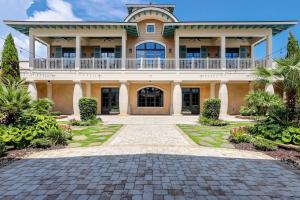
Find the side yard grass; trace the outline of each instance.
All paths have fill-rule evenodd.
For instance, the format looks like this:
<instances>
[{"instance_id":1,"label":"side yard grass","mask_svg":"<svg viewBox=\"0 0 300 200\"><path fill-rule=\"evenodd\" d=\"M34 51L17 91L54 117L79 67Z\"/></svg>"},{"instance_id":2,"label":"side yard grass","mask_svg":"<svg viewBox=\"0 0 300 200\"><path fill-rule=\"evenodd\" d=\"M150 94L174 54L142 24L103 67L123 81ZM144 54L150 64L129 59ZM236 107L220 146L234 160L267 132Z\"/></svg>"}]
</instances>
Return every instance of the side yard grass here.
<instances>
[{"instance_id":1,"label":"side yard grass","mask_svg":"<svg viewBox=\"0 0 300 200\"><path fill-rule=\"evenodd\" d=\"M202 146L213 147L234 148L234 147L228 140L228 139L230 135L230 130L235 127L244 126L250 126L255 124L252 122L229 122L229 125L225 126L210 126L202 125L200 124L196 125L178 124L177 126L186 134L197 144Z\"/></svg>"},{"instance_id":2,"label":"side yard grass","mask_svg":"<svg viewBox=\"0 0 300 200\"><path fill-rule=\"evenodd\" d=\"M115 134L122 126L123 125L113 124L97 124L99 125L91 126L72 126L72 136L73 134L72 140L69 140L69 142L68 146L71 147L80 147L95 146L99 146L106 142L109 138Z\"/></svg>"}]
</instances>

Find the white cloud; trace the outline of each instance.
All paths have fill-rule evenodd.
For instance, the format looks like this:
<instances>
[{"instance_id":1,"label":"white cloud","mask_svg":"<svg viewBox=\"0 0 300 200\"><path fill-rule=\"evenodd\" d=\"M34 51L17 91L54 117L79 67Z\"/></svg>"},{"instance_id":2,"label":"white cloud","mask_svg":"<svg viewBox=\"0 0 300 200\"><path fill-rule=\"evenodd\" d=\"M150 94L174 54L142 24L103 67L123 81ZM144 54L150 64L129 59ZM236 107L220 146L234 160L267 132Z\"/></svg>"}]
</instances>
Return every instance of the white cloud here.
<instances>
[{"instance_id":1,"label":"white cloud","mask_svg":"<svg viewBox=\"0 0 300 200\"><path fill-rule=\"evenodd\" d=\"M106 20L123 20L127 15L126 5L124 4L133 3L147 3L150 1L148 0L85 0L83 1L77 1L73 3L75 7L86 15L88 19L101 20L99 21Z\"/></svg>"},{"instance_id":2,"label":"white cloud","mask_svg":"<svg viewBox=\"0 0 300 200\"><path fill-rule=\"evenodd\" d=\"M72 9L72 5L69 3L62 0L47 0L47 5L49 9L45 11L37 11L33 13L33 16L28 18L28 20L35 21L80 21L81 19L75 16Z\"/></svg>"}]
</instances>

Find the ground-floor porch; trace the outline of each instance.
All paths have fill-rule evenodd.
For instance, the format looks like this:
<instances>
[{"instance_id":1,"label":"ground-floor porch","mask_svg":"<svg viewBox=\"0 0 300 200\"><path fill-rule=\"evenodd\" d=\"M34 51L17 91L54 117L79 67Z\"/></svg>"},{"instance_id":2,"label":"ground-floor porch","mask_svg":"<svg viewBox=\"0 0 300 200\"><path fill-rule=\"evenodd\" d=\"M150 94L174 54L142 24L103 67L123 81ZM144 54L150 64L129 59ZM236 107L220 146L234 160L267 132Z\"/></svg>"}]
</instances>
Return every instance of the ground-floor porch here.
<instances>
[{"instance_id":1,"label":"ground-floor porch","mask_svg":"<svg viewBox=\"0 0 300 200\"><path fill-rule=\"evenodd\" d=\"M241 106L245 104L244 98L251 90L265 89L254 85L253 81L169 81L85 81L33 81L29 83L29 90L33 98L48 98L54 101L54 110L63 114L73 114L78 116L79 112L78 106L78 102L81 97L95 97L98 101L98 114L142 115L179 115L183 114L190 115L197 115L202 111L204 100L210 98L221 98L221 114L226 115L226 114L233 115L238 114ZM275 92L282 95L282 91L275 86L269 85L264 88L270 92Z\"/></svg>"}]
</instances>

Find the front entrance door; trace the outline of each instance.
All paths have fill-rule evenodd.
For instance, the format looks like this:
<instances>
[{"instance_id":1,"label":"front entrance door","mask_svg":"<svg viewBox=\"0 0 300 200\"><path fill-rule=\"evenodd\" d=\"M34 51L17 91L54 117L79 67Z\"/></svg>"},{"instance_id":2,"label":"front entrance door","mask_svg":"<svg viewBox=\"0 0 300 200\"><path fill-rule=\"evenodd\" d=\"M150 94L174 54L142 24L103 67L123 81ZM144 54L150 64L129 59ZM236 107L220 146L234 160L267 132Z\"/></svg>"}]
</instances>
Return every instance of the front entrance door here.
<instances>
[{"instance_id":1,"label":"front entrance door","mask_svg":"<svg viewBox=\"0 0 300 200\"><path fill-rule=\"evenodd\" d=\"M182 111L185 112L190 112L191 114L198 115L200 112L200 92L199 88L183 88L182 91Z\"/></svg>"},{"instance_id":2,"label":"front entrance door","mask_svg":"<svg viewBox=\"0 0 300 200\"><path fill-rule=\"evenodd\" d=\"M115 114L119 113L119 88L102 88L101 91L101 114Z\"/></svg>"}]
</instances>

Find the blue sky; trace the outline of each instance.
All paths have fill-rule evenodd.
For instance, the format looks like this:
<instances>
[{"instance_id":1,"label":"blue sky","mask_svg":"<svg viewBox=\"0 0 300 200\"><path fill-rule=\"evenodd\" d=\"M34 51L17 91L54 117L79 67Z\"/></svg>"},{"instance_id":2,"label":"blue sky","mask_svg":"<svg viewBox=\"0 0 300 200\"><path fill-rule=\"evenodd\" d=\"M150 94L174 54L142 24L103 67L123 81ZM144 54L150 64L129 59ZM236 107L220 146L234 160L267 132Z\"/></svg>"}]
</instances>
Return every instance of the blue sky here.
<instances>
[{"instance_id":1,"label":"blue sky","mask_svg":"<svg viewBox=\"0 0 300 200\"><path fill-rule=\"evenodd\" d=\"M171 3L176 4L175 14L180 21L207 21L246 20L300 20L300 0L222 0L215 0L211 1L197 0L156 0L150 2L157 3ZM17 20L97 20L122 21L126 15L125 3L149 3L149 0L59 0L0 0L0 20L8 19ZM3 39L9 32L13 33L17 46L20 51L20 58L24 60L28 59L28 38L1 23L0 26L0 35ZM288 30L274 37L273 42L273 57L277 57L284 56L286 51L286 46ZM265 55L265 44L261 43L255 50L256 57L261 57ZM45 56L45 47L37 44L37 56L41 57ZM300 24L291 29L295 36L300 39ZM0 52L4 41L0 38Z\"/></svg>"}]
</instances>

